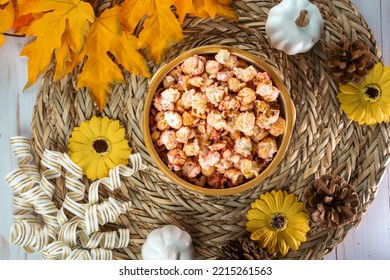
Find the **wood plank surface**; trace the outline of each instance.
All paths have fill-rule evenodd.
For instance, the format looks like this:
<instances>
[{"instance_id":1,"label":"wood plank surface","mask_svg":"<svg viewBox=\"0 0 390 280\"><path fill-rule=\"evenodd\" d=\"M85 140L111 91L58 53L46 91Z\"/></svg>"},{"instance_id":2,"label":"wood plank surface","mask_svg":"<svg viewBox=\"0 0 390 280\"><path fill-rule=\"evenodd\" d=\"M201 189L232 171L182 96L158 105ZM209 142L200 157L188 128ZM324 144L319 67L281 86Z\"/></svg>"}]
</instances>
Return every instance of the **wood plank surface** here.
<instances>
[{"instance_id":1,"label":"wood plank surface","mask_svg":"<svg viewBox=\"0 0 390 280\"><path fill-rule=\"evenodd\" d=\"M389 173L390 169L389 166L385 175L380 185L376 198L370 206L357 229L349 232L347 236L339 246L330 254L325 259L390 259L390 177ZM353 0L362 15L363 15L381 47L385 65L390 65L390 35L389 31L390 21L388 16L390 13L390 1L386 0Z\"/></svg>"},{"instance_id":2,"label":"wood plank surface","mask_svg":"<svg viewBox=\"0 0 390 280\"><path fill-rule=\"evenodd\" d=\"M9 243L9 236L12 223L12 193L4 178L16 165L10 151L9 138L16 135L31 136L30 124L36 96L39 87L39 82L28 90L22 91L27 78L27 72L26 59L19 57L19 52L27 41L25 38L7 38L6 42L0 49L0 160L0 259L40 259L40 254L26 254L24 250ZM377 196L357 229L350 231L344 241L324 259L385 259L390 260L390 178L389 169L381 182ZM390 38L389 34L390 20L390 0L353 0L368 23L381 47L385 64L390 65Z\"/></svg>"}]
</instances>

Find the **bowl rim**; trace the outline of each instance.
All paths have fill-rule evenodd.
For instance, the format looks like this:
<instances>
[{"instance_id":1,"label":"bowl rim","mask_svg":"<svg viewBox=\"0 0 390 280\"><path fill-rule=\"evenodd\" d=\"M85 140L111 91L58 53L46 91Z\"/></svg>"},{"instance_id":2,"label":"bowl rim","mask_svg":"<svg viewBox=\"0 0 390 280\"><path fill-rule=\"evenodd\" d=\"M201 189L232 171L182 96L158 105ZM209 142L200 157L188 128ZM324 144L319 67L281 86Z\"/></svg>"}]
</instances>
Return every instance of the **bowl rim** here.
<instances>
[{"instance_id":1,"label":"bowl rim","mask_svg":"<svg viewBox=\"0 0 390 280\"><path fill-rule=\"evenodd\" d=\"M257 185L272 174L278 165L284 157L291 139L292 133L295 123L295 119L296 115L295 108L289 93L284 83L274 69L266 62L262 59L244 50L234 47L222 45L207 45L198 47L183 52L169 62L162 65L159 68L150 80L144 106L144 110L142 123L144 140L148 152L160 171L174 183L198 194L214 196L223 196L234 195L245 192ZM283 98L282 106L284 110L284 115L286 122L286 128L278 151L268 166L256 177L243 184L231 188L221 189L213 189L194 185L178 176L171 171L162 160L154 147L151 137L149 121L150 110L152 106L152 102L156 91L161 83L163 78L174 68L187 58L195 55L203 55L216 54L220 49L224 49L244 60L258 69L267 72L275 85L280 91Z\"/></svg>"}]
</instances>

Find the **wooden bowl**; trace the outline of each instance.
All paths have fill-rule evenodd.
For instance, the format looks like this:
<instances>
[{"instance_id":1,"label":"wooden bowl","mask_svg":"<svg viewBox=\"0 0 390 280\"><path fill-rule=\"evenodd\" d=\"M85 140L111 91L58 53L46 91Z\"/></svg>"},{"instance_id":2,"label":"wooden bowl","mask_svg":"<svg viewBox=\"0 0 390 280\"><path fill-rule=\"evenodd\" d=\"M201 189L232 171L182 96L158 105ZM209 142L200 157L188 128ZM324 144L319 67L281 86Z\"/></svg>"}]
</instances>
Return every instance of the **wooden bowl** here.
<instances>
[{"instance_id":1,"label":"wooden bowl","mask_svg":"<svg viewBox=\"0 0 390 280\"><path fill-rule=\"evenodd\" d=\"M275 70L263 60L247 52L240 49L221 45L209 45L192 49L182 53L177 57L161 67L154 75L151 79L145 103L143 119L143 134L145 143L148 151L155 163L165 176L169 178L172 182L189 190L203 195L220 196L232 195L244 192L256 186L267 177L271 175L283 158L288 147L291 137L295 121L295 109L288 90ZM264 170L256 177L240 185L234 187L222 189L212 189L195 185L181 178L171 171L162 160L155 149L151 136L149 121L150 111L155 93L162 84L164 77L172 70L186 59L194 55L211 55L215 54L222 49L228 50L232 54L252 65L259 70L268 72L275 86L279 89L281 93L278 98L278 101L281 106L280 114L286 121L286 128L284 133L276 138L279 149L272 160Z\"/></svg>"}]
</instances>

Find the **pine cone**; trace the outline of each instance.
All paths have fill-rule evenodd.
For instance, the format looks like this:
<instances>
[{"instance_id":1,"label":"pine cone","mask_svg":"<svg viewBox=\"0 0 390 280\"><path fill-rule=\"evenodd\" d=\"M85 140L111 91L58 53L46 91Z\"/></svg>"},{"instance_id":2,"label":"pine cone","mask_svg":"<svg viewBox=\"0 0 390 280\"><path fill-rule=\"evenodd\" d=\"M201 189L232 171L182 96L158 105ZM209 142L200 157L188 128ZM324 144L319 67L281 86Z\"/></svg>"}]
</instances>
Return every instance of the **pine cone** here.
<instances>
[{"instance_id":1,"label":"pine cone","mask_svg":"<svg viewBox=\"0 0 390 280\"><path fill-rule=\"evenodd\" d=\"M257 243L248 238L244 237L234 240L230 241L223 249L232 259L243 260L269 260L271 259L265 251L259 247Z\"/></svg>"},{"instance_id":2,"label":"pine cone","mask_svg":"<svg viewBox=\"0 0 390 280\"><path fill-rule=\"evenodd\" d=\"M330 55L327 61L330 76L338 82L345 83L352 82L359 83L363 77L365 77L368 73L375 65L374 59L370 52L369 48L360 40L356 40L352 42L348 39L341 39L337 44L333 44L330 50Z\"/></svg>"},{"instance_id":3,"label":"pine cone","mask_svg":"<svg viewBox=\"0 0 390 280\"><path fill-rule=\"evenodd\" d=\"M346 182L345 180L338 176L328 175L324 175L317 179L311 182L304 192L303 197L306 211L310 214L313 221L318 223L323 228L334 228L348 223L354 221L360 202L354 187Z\"/></svg>"}]
</instances>

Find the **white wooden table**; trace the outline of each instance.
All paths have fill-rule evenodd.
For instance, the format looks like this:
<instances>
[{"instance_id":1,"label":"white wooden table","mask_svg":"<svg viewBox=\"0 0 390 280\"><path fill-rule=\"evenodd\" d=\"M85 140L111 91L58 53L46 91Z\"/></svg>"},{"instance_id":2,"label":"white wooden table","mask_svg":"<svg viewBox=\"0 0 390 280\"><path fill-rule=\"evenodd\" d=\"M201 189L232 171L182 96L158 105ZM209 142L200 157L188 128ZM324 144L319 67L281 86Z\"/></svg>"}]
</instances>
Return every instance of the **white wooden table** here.
<instances>
[{"instance_id":1,"label":"white wooden table","mask_svg":"<svg viewBox=\"0 0 390 280\"><path fill-rule=\"evenodd\" d=\"M26 38L13 38L9 37L4 45L0 49L0 173L0 259L40 259L40 254L26 254L24 250L9 243L10 228L12 224L12 194L10 188L4 179L5 175L15 167L15 161L11 154L9 142L10 137L19 135L27 137L31 135L30 125L33 107L38 90L38 83L26 91L22 91L27 78L27 72L26 59L19 57L19 52L26 42ZM389 169L380 185L377 196L362 221L358 228L349 232L346 239L331 253L325 259L383 259L390 260L390 180ZM385 64L390 66L390 35L389 31L390 21L390 0L352 0L359 8L361 13L366 19L382 49Z\"/></svg>"}]
</instances>

